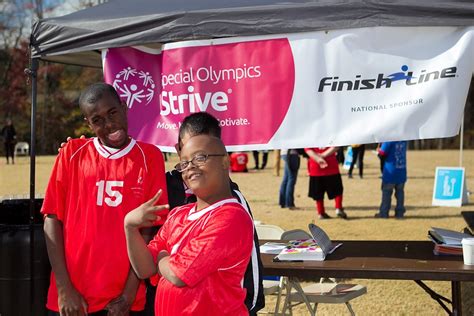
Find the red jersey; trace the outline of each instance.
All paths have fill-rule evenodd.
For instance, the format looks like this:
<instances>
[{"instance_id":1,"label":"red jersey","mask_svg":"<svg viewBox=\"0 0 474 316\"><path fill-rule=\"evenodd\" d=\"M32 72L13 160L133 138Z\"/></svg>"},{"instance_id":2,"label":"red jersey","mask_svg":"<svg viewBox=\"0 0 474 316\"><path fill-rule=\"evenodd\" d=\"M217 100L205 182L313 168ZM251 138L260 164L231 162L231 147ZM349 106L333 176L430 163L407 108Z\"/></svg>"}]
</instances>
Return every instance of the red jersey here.
<instances>
[{"instance_id":1,"label":"red jersey","mask_svg":"<svg viewBox=\"0 0 474 316\"><path fill-rule=\"evenodd\" d=\"M248 156L247 153L232 153L230 156L230 170L233 172L243 172L247 171Z\"/></svg>"},{"instance_id":2,"label":"red jersey","mask_svg":"<svg viewBox=\"0 0 474 316\"><path fill-rule=\"evenodd\" d=\"M157 290L155 304L155 312L156 316L171 315L249 315L244 302L247 291L242 287L244 274L250 258L253 244L253 227L252 220L249 214L235 198L220 201L200 211L195 211L196 203L189 204L174 208L170 213L166 222L148 246L156 263L156 257L161 250L167 250L170 254L169 264L172 270L186 285L182 287L177 287L164 278L160 278Z\"/></svg>"},{"instance_id":3,"label":"red jersey","mask_svg":"<svg viewBox=\"0 0 474 316\"><path fill-rule=\"evenodd\" d=\"M336 156L336 151L334 153L324 158L328 165L327 167L321 168L318 163L314 160L310 158L308 160L308 174L311 176L327 176L336 174L340 174L338 162ZM306 152L310 151L314 151L318 154L322 154L331 147L326 147L324 148L305 148Z\"/></svg>"},{"instance_id":4,"label":"red jersey","mask_svg":"<svg viewBox=\"0 0 474 316\"><path fill-rule=\"evenodd\" d=\"M63 148L57 158L50 178L41 212L45 214L54 214L63 224L64 245L66 265L72 283L87 302L89 313L101 310L112 300L122 293L130 268L124 230L124 218L126 214L150 199L162 188L163 193L158 204L167 204L166 184L163 157L158 147L133 140L125 147L113 153L99 143L97 138L72 140ZM54 274L52 272L47 302L47 309L58 311L57 289ZM141 283L131 310L143 310L145 301L145 286Z\"/></svg>"}]
</instances>

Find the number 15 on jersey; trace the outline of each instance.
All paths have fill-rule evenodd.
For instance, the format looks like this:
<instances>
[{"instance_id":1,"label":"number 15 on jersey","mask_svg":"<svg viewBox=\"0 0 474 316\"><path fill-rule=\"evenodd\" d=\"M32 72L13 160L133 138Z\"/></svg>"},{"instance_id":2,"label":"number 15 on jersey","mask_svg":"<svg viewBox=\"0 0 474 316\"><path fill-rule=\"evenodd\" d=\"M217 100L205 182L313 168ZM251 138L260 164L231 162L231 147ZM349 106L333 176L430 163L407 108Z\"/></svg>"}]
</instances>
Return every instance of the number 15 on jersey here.
<instances>
[{"instance_id":1,"label":"number 15 on jersey","mask_svg":"<svg viewBox=\"0 0 474 316\"><path fill-rule=\"evenodd\" d=\"M104 201L107 206L115 207L121 204L123 196L121 192L116 189L123 187L123 181L108 181L102 180L95 183L98 188L97 196L97 200L96 204L99 206L103 206Z\"/></svg>"}]
</instances>

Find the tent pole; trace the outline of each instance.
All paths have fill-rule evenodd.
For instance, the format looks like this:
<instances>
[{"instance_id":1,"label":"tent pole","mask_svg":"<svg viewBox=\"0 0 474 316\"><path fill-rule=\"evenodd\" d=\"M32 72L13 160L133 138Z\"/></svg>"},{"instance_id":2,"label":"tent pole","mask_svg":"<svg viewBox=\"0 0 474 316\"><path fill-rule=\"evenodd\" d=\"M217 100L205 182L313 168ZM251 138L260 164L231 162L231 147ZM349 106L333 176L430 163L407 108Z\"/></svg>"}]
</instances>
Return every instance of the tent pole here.
<instances>
[{"instance_id":1,"label":"tent pole","mask_svg":"<svg viewBox=\"0 0 474 316\"><path fill-rule=\"evenodd\" d=\"M30 151L30 197L29 206L30 216L29 220L30 232L30 298L30 306L33 306L34 292L34 278L35 274L34 267L34 230L35 204L35 175L36 171L35 169L36 147L36 120L37 98L37 72L39 61L35 58L31 58L31 66L28 72L31 77L32 88L31 101L31 110Z\"/></svg>"},{"instance_id":2,"label":"tent pole","mask_svg":"<svg viewBox=\"0 0 474 316\"><path fill-rule=\"evenodd\" d=\"M460 150L459 163L459 167L462 167L463 165L463 143L464 125L464 114L463 114L461 123L460 132Z\"/></svg>"}]
</instances>

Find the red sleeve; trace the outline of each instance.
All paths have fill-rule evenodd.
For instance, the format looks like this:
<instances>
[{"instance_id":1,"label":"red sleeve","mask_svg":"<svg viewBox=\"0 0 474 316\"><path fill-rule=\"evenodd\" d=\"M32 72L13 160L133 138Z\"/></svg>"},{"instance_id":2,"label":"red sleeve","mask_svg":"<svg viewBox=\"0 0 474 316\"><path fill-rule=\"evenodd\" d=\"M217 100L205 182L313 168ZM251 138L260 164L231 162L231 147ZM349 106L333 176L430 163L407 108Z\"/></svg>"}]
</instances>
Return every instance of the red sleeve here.
<instances>
[{"instance_id":1,"label":"red sleeve","mask_svg":"<svg viewBox=\"0 0 474 316\"><path fill-rule=\"evenodd\" d=\"M49 214L53 214L57 216L59 220L63 221L66 209L66 195L68 182L66 180L69 173L69 159L71 148L71 144L67 144L61 151L56 158L47 187L41 211L41 213L45 215Z\"/></svg>"},{"instance_id":2,"label":"red sleeve","mask_svg":"<svg viewBox=\"0 0 474 316\"><path fill-rule=\"evenodd\" d=\"M231 268L243 261L247 261L250 259L253 242L253 226L250 217L241 206L231 206L216 211L209 220L201 232L183 245L180 248L176 253L170 256L170 266L174 273L187 285L192 287L210 274L215 272L219 269Z\"/></svg>"},{"instance_id":3,"label":"red sleeve","mask_svg":"<svg viewBox=\"0 0 474 316\"><path fill-rule=\"evenodd\" d=\"M160 251L164 250L168 250L165 235L166 237L166 233L168 230L168 226L166 222L159 230L157 234L154 237L149 243L147 246L149 250L152 255L153 259L154 262L157 263L157 257Z\"/></svg>"}]
</instances>

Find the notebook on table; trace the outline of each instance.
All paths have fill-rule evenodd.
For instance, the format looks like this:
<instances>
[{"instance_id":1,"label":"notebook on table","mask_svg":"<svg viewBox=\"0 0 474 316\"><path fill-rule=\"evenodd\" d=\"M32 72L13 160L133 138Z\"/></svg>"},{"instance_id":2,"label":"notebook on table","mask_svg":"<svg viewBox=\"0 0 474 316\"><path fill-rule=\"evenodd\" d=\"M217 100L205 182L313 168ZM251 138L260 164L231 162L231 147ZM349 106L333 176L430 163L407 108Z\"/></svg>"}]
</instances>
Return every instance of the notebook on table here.
<instances>
[{"instance_id":1,"label":"notebook on table","mask_svg":"<svg viewBox=\"0 0 474 316\"><path fill-rule=\"evenodd\" d=\"M309 224L309 229L313 238L314 239L295 240L291 240L287 245L275 258L276 261L321 261L325 260L326 256L331 253L342 244L336 244L332 242L327 234L319 227L313 224Z\"/></svg>"}]
</instances>

